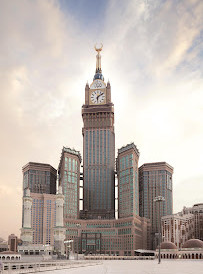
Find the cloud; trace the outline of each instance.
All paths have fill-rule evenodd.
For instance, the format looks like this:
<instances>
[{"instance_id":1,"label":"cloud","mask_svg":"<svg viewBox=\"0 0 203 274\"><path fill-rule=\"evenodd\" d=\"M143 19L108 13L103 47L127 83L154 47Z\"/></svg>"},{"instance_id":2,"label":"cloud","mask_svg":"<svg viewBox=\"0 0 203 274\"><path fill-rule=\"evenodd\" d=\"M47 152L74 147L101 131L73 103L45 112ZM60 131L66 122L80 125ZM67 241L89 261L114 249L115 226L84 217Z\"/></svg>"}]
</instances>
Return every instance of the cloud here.
<instances>
[{"instance_id":1,"label":"cloud","mask_svg":"<svg viewBox=\"0 0 203 274\"><path fill-rule=\"evenodd\" d=\"M12 201L2 228L2 236L6 237L8 233L17 233L21 222L21 198L22 180L21 167L29 161L49 163L57 168L63 145L74 147L82 152L82 129L81 107L84 102L84 90L87 79L91 83L95 68L95 55L93 49L94 44L101 41L104 45L102 53L102 67L105 80L110 79L112 87L112 99L115 104L115 117L116 147L118 148L132 141L136 143L141 153L140 164L152 161L166 161L174 167L174 196L174 200L181 196L182 186L188 177L193 182L202 176L203 153L201 144L203 137L202 118L203 114L202 103L203 99L202 90L202 61L203 1L126 1L108 1L99 17L102 22L92 16L91 28L83 24L89 18L82 14L83 19L79 21L81 9L75 17L71 8L63 9L59 1L19 1L1 1L0 14L1 51L0 68L0 84L1 98L0 103L1 133L0 137L1 153L0 195L7 193L8 199ZM183 203L182 197L175 205L175 212L183 207ZM0 201L1 215L5 215L4 200ZM199 194L203 189L198 183ZM18 216L14 204L18 205ZM8 226L14 230L8 231Z\"/></svg>"},{"instance_id":2,"label":"cloud","mask_svg":"<svg viewBox=\"0 0 203 274\"><path fill-rule=\"evenodd\" d=\"M3 192L12 205L21 203L22 176L21 169L28 161L47 162L57 168L61 150L64 145L76 146L81 141L81 125L72 132L73 123L81 124L80 109L83 99L77 96L81 86L80 80L76 86L77 73L82 74L82 69L80 62L76 62L76 57L80 56L78 38L74 36L74 28L77 33L77 25L69 14L64 15L56 1L24 1L19 2L1 1L0 16L0 30L2 34L2 41L0 45L1 57L0 81L1 99L0 103L1 133L0 139L1 145L1 155L5 155L0 160L1 168L0 183L2 196ZM10 205L7 210L9 212L2 225L2 230L7 233L18 233L21 215L21 207L18 208L17 220L18 228L16 224L16 211ZM15 231L7 231L7 227L13 228ZM1 203L1 209L4 213L5 208ZM78 100L80 105L75 107ZM0 199L2 204L4 199Z\"/></svg>"},{"instance_id":3,"label":"cloud","mask_svg":"<svg viewBox=\"0 0 203 274\"><path fill-rule=\"evenodd\" d=\"M203 128L202 124L203 110L202 104L203 98L202 89L203 85L202 78L202 55L203 7L202 1L129 1L119 5L117 1L112 1L107 13L106 36L108 46L107 55L107 61L111 60L107 68L110 75L115 106L116 135L117 147L133 141L137 144L141 153L140 164L147 162L166 161L174 167L174 187L187 178L194 178L203 176L202 172L203 156L201 142L203 138ZM174 211L179 210L182 206L181 201L177 201L179 196L185 190L178 188L174 195L175 204ZM202 187L198 184L196 188L200 193L203 191Z\"/></svg>"}]
</instances>

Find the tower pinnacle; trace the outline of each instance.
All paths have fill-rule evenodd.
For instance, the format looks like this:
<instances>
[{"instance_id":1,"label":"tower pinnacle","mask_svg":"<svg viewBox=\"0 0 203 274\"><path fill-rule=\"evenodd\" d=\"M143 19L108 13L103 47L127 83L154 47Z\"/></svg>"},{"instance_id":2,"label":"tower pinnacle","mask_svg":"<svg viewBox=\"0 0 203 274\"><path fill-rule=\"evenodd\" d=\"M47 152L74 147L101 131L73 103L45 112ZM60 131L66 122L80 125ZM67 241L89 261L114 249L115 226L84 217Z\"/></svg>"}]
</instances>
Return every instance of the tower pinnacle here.
<instances>
[{"instance_id":1,"label":"tower pinnacle","mask_svg":"<svg viewBox=\"0 0 203 274\"><path fill-rule=\"evenodd\" d=\"M101 42L100 47L97 47L97 45L95 45L95 50L97 51L96 60L96 70L93 80L98 79L100 79L104 81L104 78L102 74L101 63L101 57L100 52L102 51L103 45Z\"/></svg>"}]
</instances>

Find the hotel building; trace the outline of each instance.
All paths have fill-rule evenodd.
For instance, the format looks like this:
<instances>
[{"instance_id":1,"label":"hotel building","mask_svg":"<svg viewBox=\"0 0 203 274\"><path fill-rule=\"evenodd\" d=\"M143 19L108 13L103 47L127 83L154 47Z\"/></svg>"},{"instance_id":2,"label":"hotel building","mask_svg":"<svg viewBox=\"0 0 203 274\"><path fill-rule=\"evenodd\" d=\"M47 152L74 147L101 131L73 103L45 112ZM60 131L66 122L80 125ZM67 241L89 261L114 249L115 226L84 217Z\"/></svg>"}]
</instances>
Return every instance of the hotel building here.
<instances>
[{"instance_id":1,"label":"hotel building","mask_svg":"<svg viewBox=\"0 0 203 274\"><path fill-rule=\"evenodd\" d=\"M111 97L111 86L109 81L105 83L101 68L101 48L95 48L97 52L96 59L96 71L92 83L85 86L85 102L82 109L83 126L82 130L83 140L83 173L81 177L80 166L82 160L79 152L67 147L63 147L58 170L59 177L60 195L64 196L64 227L56 224L56 170L49 165L34 163L29 163L23 167L23 190L30 189L33 203L32 213L33 244L53 244L53 234L55 230L55 239L60 239L60 246L63 242L62 235L65 226L66 232L65 240L73 240L73 252L87 254L91 253L98 254L129 255L134 255L136 249L147 249L156 248L156 234L158 230L158 216L154 201L155 197L160 195L165 198L161 208L161 216L173 214L172 180L173 168L165 162L145 164L138 169L139 151L133 142L119 149L116 162L115 160L114 106ZM115 176L116 172L118 177L118 219L115 219ZM80 197L80 178L83 179L83 209L79 209ZM61 234L58 238L57 233Z\"/></svg>"},{"instance_id":2,"label":"hotel building","mask_svg":"<svg viewBox=\"0 0 203 274\"><path fill-rule=\"evenodd\" d=\"M48 194L44 193L45 194L37 193L30 193L30 195L32 199L31 218L31 222L33 231L33 239L32 243L35 244L48 244L53 245L54 243L54 231L53 229L55 225L56 219L56 206L55 202L56 198L56 195L52 194Z\"/></svg>"},{"instance_id":3,"label":"hotel building","mask_svg":"<svg viewBox=\"0 0 203 274\"><path fill-rule=\"evenodd\" d=\"M25 196L26 189L30 189L30 197L32 198L31 217L31 227L33 232L32 243L35 244L54 244L54 232L53 227L55 226L56 216L56 207L55 203L56 193L56 183L57 171L52 166L48 164L30 162L22 168L23 174L23 191ZM24 208L22 214L22 228L24 225Z\"/></svg>"},{"instance_id":4,"label":"hotel building","mask_svg":"<svg viewBox=\"0 0 203 274\"><path fill-rule=\"evenodd\" d=\"M193 205L193 207L188 207L190 208L184 207L181 213L184 215L189 213L194 215L194 236L195 238L203 241L203 203L200 203Z\"/></svg>"},{"instance_id":5,"label":"hotel building","mask_svg":"<svg viewBox=\"0 0 203 274\"><path fill-rule=\"evenodd\" d=\"M63 186L62 187L62 190L65 198L64 209L64 218L78 219L79 217L79 202L80 196L79 198L80 184L80 170L81 156L79 152L73 149L63 147L61 155L61 157L58 169L59 177L59 185Z\"/></svg>"},{"instance_id":6,"label":"hotel building","mask_svg":"<svg viewBox=\"0 0 203 274\"><path fill-rule=\"evenodd\" d=\"M64 220L64 224L66 228L66 240L73 240L74 251L78 253L84 253L124 255L134 255L134 250L139 249L149 249L150 245L151 225L149 220L139 216L139 203L138 168L139 151L133 143L118 150L117 166L119 199L119 219L115 219L115 145L114 122L114 106L111 100L111 87L109 82L106 84L102 75L100 49L96 49L98 53L96 57L96 71L91 85L86 84L85 91L85 103L82 107L83 129L82 128L83 140L83 209L80 213L80 219L75 218L75 216L68 216ZM68 189L65 193L65 189L63 186L63 192L68 203L70 196L68 199ZM63 184L63 179L60 174L60 180L62 186ZM61 160L59 167L63 166L63 161ZM78 157L78 166L80 161ZM79 178L79 169L77 175Z\"/></svg>"},{"instance_id":7,"label":"hotel building","mask_svg":"<svg viewBox=\"0 0 203 274\"><path fill-rule=\"evenodd\" d=\"M158 230L158 209L156 204L154 201L155 197L160 196L164 197L165 200L161 203L160 212L161 216L170 215L173 213L173 200L172 179L173 169L170 165L165 162L159 162L155 163L151 163L143 164L139 169L139 211L141 217L149 218L151 222L152 227L151 228L151 244L153 249L157 248L158 241L158 237L156 237Z\"/></svg>"},{"instance_id":8,"label":"hotel building","mask_svg":"<svg viewBox=\"0 0 203 274\"><path fill-rule=\"evenodd\" d=\"M57 172L55 168L48 164L29 162L29 163L22 167L23 175L23 191L27 188L29 188L31 193L39 193L56 194L56 182Z\"/></svg>"},{"instance_id":9,"label":"hotel building","mask_svg":"<svg viewBox=\"0 0 203 274\"><path fill-rule=\"evenodd\" d=\"M115 178L114 174L115 162L115 145L114 122L114 106L111 100L111 87L109 82L106 84L103 77L101 67L101 58L100 53L101 49L98 49L96 59L96 71L91 85L86 84L85 91L85 103L82 107L83 129L82 128L83 140L83 174L84 178L83 185L83 216L85 213L85 218L90 219L95 219L99 218L104 219L110 219L115 217Z\"/></svg>"},{"instance_id":10,"label":"hotel building","mask_svg":"<svg viewBox=\"0 0 203 274\"><path fill-rule=\"evenodd\" d=\"M138 172L138 168L139 152L136 146L132 143L118 150L117 166L118 186L118 217L120 218L136 216L139 216L139 191Z\"/></svg>"},{"instance_id":11,"label":"hotel building","mask_svg":"<svg viewBox=\"0 0 203 274\"><path fill-rule=\"evenodd\" d=\"M189 213L189 214L182 215L176 214L165 216L162 217L162 241L165 242L171 242L176 245L177 248L182 248L186 241L190 239L194 238L195 234L194 232L195 226L195 220L194 215Z\"/></svg>"}]
</instances>

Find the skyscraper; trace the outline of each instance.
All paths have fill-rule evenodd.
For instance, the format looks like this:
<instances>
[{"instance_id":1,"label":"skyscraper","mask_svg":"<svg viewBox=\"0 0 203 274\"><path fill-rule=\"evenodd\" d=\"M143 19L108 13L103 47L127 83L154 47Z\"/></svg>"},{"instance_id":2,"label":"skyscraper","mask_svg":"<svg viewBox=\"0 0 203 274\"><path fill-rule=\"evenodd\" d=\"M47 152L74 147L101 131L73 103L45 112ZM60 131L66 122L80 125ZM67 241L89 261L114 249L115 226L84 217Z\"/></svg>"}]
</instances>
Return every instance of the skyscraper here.
<instances>
[{"instance_id":1,"label":"skyscraper","mask_svg":"<svg viewBox=\"0 0 203 274\"><path fill-rule=\"evenodd\" d=\"M157 206L154 201L155 197L159 196L163 196L165 200L162 203L161 208L160 206L161 212L161 216L170 215L173 213L173 198L172 179L173 169L170 165L165 162L159 162L155 163L151 163L143 164L139 169L139 206L140 216L148 218L151 220L152 230L152 247L155 248L157 247L157 242L156 233L158 233L158 215Z\"/></svg>"},{"instance_id":2,"label":"skyscraper","mask_svg":"<svg viewBox=\"0 0 203 274\"><path fill-rule=\"evenodd\" d=\"M136 146L132 143L123 147L118 150L117 166L118 184L118 216L119 218L135 216L135 215L139 216L139 191L138 172L138 168L139 152Z\"/></svg>"},{"instance_id":3,"label":"skyscraper","mask_svg":"<svg viewBox=\"0 0 203 274\"><path fill-rule=\"evenodd\" d=\"M81 156L79 152L73 149L63 147L61 155L61 157L58 169L59 175L59 183L62 187L63 193L65 198L64 211L64 218L68 218L77 219L79 218L79 197L80 185L79 187L80 181L80 170Z\"/></svg>"},{"instance_id":4,"label":"skyscraper","mask_svg":"<svg viewBox=\"0 0 203 274\"><path fill-rule=\"evenodd\" d=\"M149 219L139 217L139 207L138 166L139 152L133 143L126 146L120 149L118 155L117 170L120 181L120 212L119 219L115 219L115 170L115 147L114 124L114 113L113 104L111 101L111 90L110 83L105 84L101 69L101 58L100 54L101 48L97 49L96 63L96 72L92 84L85 87L85 103L82 107L83 129L82 128L83 138L83 208L80 219L76 219L74 215L68 215L64 220L64 224L66 228L66 240L72 240L75 252L86 253L124 255L134 255L134 251L139 248L146 249L150 247L150 229L151 225ZM62 152L62 156L59 168L61 186L64 183L63 178L64 171L69 171L66 166L64 170L65 157ZM67 196L70 190L63 187L63 193L67 202L67 209L72 198Z\"/></svg>"},{"instance_id":5,"label":"skyscraper","mask_svg":"<svg viewBox=\"0 0 203 274\"><path fill-rule=\"evenodd\" d=\"M103 77L101 67L101 58L100 51L103 49L102 48L95 48L97 52L96 59L96 71L91 85L86 84L85 93L85 103L82 107L83 129L82 128L83 138L83 172L84 176L83 195L83 209L85 214L85 218L90 219L105 219L114 218L115 214L115 182L114 178L115 154L114 116L114 107L111 101L111 87L109 82L106 84Z\"/></svg>"},{"instance_id":6,"label":"skyscraper","mask_svg":"<svg viewBox=\"0 0 203 274\"><path fill-rule=\"evenodd\" d=\"M32 199L31 216L32 240L32 244L53 244L54 240L53 236L54 234L53 227L55 226L56 218L56 207L55 203L56 195L56 183L57 171L52 166L48 164L30 162L22 168L23 172L23 185L24 197L26 196L25 193L29 187L30 195ZM23 206L22 223L22 227L24 227L24 208Z\"/></svg>"},{"instance_id":7,"label":"skyscraper","mask_svg":"<svg viewBox=\"0 0 203 274\"><path fill-rule=\"evenodd\" d=\"M49 194L43 193L45 194L37 193L31 193L30 195L33 201L32 206L31 212L31 216L33 233L33 238L32 243L35 244L49 244L53 245L54 243L54 231L53 227L55 226L56 220L56 205L55 201L56 199L56 195L54 194Z\"/></svg>"},{"instance_id":8,"label":"skyscraper","mask_svg":"<svg viewBox=\"0 0 203 274\"><path fill-rule=\"evenodd\" d=\"M56 181L57 173L56 169L51 166L52 165L41 163L29 162L29 163L22 167L23 175L23 191L24 189L29 188L31 193L39 193L56 194Z\"/></svg>"}]
</instances>

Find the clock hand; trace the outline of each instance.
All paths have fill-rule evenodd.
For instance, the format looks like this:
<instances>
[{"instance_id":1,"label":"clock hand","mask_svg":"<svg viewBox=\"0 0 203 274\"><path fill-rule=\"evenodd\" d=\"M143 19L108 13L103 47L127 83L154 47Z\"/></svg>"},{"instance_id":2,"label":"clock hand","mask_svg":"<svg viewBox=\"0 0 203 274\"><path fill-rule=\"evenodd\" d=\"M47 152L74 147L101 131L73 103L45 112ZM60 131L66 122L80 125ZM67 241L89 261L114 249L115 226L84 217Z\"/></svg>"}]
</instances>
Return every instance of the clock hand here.
<instances>
[{"instance_id":1,"label":"clock hand","mask_svg":"<svg viewBox=\"0 0 203 274\"><path fill-rule=\"evenodd\" d=\"M98 99L100 95L97 95L97 102L98 104Z\"/></svg>"},{"instance_id":2,"label":"clock hand","mask_svg":"<svg viewBox=\"0 0 203 274\"><path fill-rule=\"evenodd\" d=\"M97 98L97 99L104 94L105 93L102 93L98 95Z\"/></svg>"}]
</instances>

